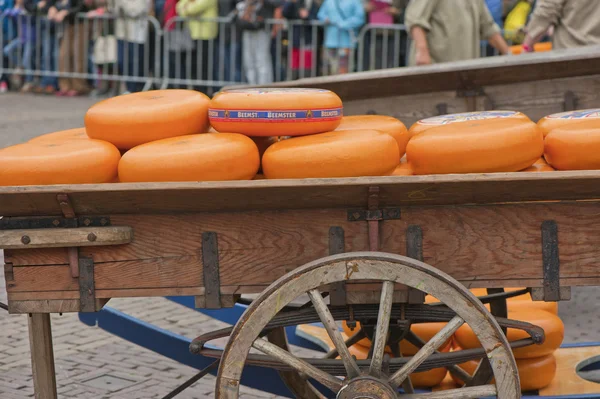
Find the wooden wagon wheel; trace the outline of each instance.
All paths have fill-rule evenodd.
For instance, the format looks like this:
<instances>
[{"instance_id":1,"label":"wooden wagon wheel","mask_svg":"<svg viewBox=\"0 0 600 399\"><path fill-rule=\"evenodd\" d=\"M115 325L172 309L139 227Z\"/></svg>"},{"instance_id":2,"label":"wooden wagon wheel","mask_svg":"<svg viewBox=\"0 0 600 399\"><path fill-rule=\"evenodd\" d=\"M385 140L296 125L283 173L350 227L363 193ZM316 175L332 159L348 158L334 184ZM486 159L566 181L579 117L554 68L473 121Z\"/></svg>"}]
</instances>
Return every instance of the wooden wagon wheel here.
<instances>
[{"instance_id":1,"label":"wooden wagon wheel","mask_svg":"<svg viewBox=\"0 0 600 399\"><path fill-rule=\"evenodd\" d=\"M496 395L500 399L520 398L520 387L517 368L508 343L497 322L479 301L456 280L435 268L407 257L377 252L361 252L331 256L305 265L284 276L269 286L247 309L235 326L222 356L216 383L216 399L236 399L239 395L240 379L249 350L253 347L326 386L340 399L380 398L389 399L398 397L397 390L413 371L431 355L465 322L470 325L485 350L495 376L495 384L462 388L440 392L399 395L403 398L477 398ZM456 313L455 317L402 367L389 376L383 370L385 344L387 339L394 287L394 283L401 283L432 295L445 304ZM315 367L259 336L264 327L282 308L305 292L309 296L344 364L347 376L345 380L331 375ZM319 291L319 287L342 281L356 281L360 280L383 281L372 359L368 370L361 370L347 348L333 317Z\"/></svg>"}]
</instances>

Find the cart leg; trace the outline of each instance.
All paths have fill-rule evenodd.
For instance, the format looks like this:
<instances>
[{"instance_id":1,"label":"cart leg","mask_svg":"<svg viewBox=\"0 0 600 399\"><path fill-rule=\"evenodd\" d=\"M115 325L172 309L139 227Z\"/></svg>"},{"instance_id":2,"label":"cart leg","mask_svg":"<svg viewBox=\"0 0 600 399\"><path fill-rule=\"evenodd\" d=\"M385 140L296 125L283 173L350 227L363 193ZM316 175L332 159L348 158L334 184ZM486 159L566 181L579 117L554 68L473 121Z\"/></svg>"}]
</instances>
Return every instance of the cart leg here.
<instances>
[{"instance_id":1,"label":"cart leg","mask_svg":"<svg viewBox=\"0 0 600 399\"><path fill-rule=\"evenodd\" d=\"M38 314L34 313L29 315L29 334L32 362L32 369L34 385L35 399L57 399L57 391L51 328L50 314Z\"/></svg>"}]
</instances>

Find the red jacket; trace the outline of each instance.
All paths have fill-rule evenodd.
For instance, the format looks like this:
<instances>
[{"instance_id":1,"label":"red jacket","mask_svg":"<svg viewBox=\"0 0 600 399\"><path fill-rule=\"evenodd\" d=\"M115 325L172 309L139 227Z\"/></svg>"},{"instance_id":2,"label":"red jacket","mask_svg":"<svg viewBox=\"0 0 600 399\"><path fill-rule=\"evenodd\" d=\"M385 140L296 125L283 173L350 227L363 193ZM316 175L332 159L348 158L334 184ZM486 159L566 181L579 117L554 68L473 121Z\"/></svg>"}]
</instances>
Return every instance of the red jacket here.
<instances>
[{"instance_id":1,"label":"red jacket","mask_svg":"<svg viewBox=\"0 0 600 399\"><path fill-rule=\"evenodd\" d=\"M169 21L177 16L176 7L178 0L166 0L163 10L163 27L167 27L167 30L171 31L175 29L176 23L169 23Z\"/></svg>"}]
</instances>

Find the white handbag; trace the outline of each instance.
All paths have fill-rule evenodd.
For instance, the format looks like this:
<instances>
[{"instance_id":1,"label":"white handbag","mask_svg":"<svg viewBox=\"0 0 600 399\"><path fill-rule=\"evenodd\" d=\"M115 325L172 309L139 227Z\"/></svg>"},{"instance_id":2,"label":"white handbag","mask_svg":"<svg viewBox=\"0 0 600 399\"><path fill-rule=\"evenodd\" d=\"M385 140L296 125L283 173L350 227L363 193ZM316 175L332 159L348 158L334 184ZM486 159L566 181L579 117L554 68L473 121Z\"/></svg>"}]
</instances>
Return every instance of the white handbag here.
<instances>
[{"instance_id":1,"label":"white handbag","mask_svg":"<svg viewBox=\"0 0 600 399\"><path fill-rule=\"evenodd\" d=\"M96 39L94 44L93 55L94 63L99 65L116 63L118 55L117 54L117 41L115 35L109 35L105 36L101 36Z\"/></svg>"}]
</instances>

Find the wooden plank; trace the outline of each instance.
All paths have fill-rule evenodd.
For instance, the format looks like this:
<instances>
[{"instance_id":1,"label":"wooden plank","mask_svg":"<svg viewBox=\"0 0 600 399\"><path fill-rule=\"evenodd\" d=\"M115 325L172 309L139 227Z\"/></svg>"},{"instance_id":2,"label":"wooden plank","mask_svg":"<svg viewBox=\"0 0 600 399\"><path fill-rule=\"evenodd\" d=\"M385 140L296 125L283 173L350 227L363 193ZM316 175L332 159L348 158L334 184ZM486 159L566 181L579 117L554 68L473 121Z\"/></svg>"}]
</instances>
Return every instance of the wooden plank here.
<instances>
[{"instance_id":1,"label":"wooden plank","mask_svg":"<svg viewBox=\"0 0 600 399\"><path fill-rule=\"evenodd\" d=\"M284 82L273 84L280 87L313 87L332 90L338 94L344 102L360 99L391 97L401 95L451 90L458 90L474 87L555 79L577 76L593 75L598 73L598 58L600 58L600 46L588 46L580 48L524 55L516 57L492 57L424 66L401 68L306 79L290 82Z\"/></svg>"},{"instance_id":2,"label":"wooden plank","mask_svg":"<svg viewBox=\"0 0 600 399\"><path fill-rule=\"evenodd\" d=\"M59 313L80 312L80 300L66 299L64 300L36 300L14 301L9 301L9 313L14 314L45 313ZM96 311L100 310L107 302L106 297L101 299L96 299L95 306Z\"/></svg>"},{"instance_id":3,"label":"wooden plank","mask_svg":"<svg viewBox=\"0 0 600 399\"><path fill-rule=\"evenodd\" d=\"M117 245L130 243L133 238L133 231L130 227L124 226L112 226L108 227L92 227L53 229L0 230L0 249L55 248L79 247L96 246Z\"/></svg>"},{"instance_id":4,"label":"wooden plank","mask_svg":"<svg viewBox=\"0 0 600 399\"><path fill-rule=\"evenodd\" d=\"M55 371L52 337L50 315L35 313L28 318L29 328L29 336L31 351L33 380L34 384L34 394L36 399L57 399L57 389Z\"/></svg>"},{"instance_id":5,"label":"wooden plank","mask_svg":"<svg viewBox=\"0 0 600 399\"><path fill-rule=\"evenodd\" d=\"M375 177L332 179L266 180L227 182L143 183L65 186L0 187L0 201L5 216L30 216L54 214L59 211L54 196L60 192L68 192L76 212L83 214L169 214L189 212L218 212L264 210L343 208L359 208L367 206L368 187L376 186L380 188L380 206L441 205L558 200L596 200L600 198L600 171L577 171L538 174L518 173Z\"/></svg>"}]
</instances>

